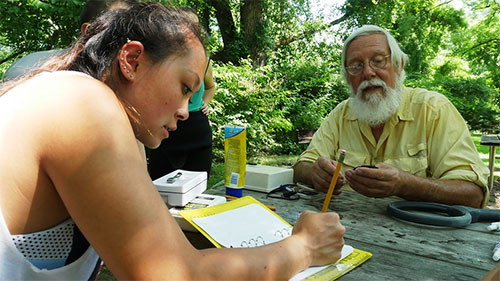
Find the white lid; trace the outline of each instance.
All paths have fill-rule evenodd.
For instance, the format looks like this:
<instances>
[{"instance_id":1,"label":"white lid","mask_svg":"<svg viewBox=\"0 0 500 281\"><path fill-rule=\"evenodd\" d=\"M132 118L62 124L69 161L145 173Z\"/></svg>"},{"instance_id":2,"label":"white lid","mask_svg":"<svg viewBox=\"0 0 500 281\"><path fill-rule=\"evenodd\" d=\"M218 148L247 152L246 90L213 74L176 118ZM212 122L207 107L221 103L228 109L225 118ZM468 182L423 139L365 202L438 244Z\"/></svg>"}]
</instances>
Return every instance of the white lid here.
<instances>
[{"instance_id":1,"label":"white lid","mask_svg":"<svg viewBox=\"0 0 500 281\"><path fill-rule=\"evenodd\" d=\"M162 192L180 193L184 193L188 191L202 182L207 180L207 174L205 171L201 172L189 171L179 169L168 174L153 181L153 183L158 190Z\"/></svg>"}]
</instances>

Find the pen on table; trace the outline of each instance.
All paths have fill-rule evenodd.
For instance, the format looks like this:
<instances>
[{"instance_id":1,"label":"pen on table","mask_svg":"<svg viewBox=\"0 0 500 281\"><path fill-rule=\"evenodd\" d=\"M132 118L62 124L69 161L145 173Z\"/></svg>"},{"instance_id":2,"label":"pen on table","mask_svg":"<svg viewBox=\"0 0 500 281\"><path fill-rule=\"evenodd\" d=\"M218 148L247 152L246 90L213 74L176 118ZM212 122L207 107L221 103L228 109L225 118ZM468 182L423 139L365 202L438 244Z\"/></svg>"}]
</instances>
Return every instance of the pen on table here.
<instances>
[{"instance_id":1,"label":"pen on table","mask_svg":"<svg viewBox=\"0 0 500 281\"><path fill-rule=\"evenodd\" d=\"M500 231L500 222L492 222L488 227L487 225L487 229L491 231Z\"/></svg>"},{"instance_id":2,"label":"pen on table","mask_svg":"<svg viewBox=\"0 0 500 281\"><path fill-rule=\"evenodd\" d=\"M240 197L235 197L230 195L226 195L225 197L230 200L240 199L238 198ZM263 205L265 206L271 210L274 211L276 211L276 208L273 206L267 205Z\"/></svg>"},{"instance_id":3,"label":"pen on table","mask_svg":"<svg viewBox=\"0 0 500 281\"><path fill-rule=\"evenodd\" d=\"M334 174L327 193L322 209L322 213L326 212L330 202L336 184L340 173L345 156L346 153L345 150L341 150L340 154Z\"/></svg>"}]
</instances>

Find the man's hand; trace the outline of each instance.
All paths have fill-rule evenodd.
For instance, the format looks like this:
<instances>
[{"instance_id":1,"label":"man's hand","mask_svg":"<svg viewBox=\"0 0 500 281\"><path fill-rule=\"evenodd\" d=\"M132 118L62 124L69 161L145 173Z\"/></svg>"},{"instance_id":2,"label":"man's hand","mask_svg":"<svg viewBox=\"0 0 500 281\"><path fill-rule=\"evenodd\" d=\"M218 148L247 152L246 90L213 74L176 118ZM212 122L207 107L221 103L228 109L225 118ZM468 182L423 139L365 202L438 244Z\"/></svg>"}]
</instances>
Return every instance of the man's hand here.
<instances>
[{"instance_id":1,"label":"man's hand","mask_svg":"<svg viewBox=\"0 0 500 281\"><path fill-rule=\"evenodd\" d=\"M337 165L336 161L323 157L319 157L314 163L312 169L312 173L311 177L312 183L316 190L323 192L327 192L329 188L332 179ZM339 175L333 195L337 195L341 193L341 188L344 184L345 180L342 174Z\"/></svg>"},{"instance_id":2,"label":"man's hand","mask_svg":"<svg viewBox=\"0 0 500 281\"><path fill-rule=\"evenodd\" d=\"M362 167L352 170L346 171L345 174L347 180L352 188L363 195L370 197L386 197L396 195L400 195L401 190L405 184L405 181L408 175L407 173L395 167L384 163L377 164L377 169Z\"/></svg>"}]
</instances>

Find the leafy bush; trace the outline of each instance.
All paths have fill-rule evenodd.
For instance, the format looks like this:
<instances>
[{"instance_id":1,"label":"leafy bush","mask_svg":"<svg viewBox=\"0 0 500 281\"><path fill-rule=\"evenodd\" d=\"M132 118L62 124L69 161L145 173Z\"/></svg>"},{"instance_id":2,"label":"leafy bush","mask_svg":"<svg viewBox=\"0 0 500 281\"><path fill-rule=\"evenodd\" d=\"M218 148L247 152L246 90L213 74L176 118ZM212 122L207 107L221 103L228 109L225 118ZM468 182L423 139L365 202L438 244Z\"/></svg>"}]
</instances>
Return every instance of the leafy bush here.
<instances>
[{"instance_id":1,"label":"leafy bush","mask_svg":"<svg viewBox=\"0 0 500 281\"><path fill-rule=\"evenodd\" d=\"M280 82L274 75L269 67L251 68L248 61L243 61L239 67L229 64L216 66L214 70L214 76L217 86L217 92L211 105L213 112L210 118L212 124L214 139L214 155L216 159L223 159L224 141L224 125L230 125L243 126L247 128L247 153L250 157L260 152L268 152L276 149L281 145L275 141L274 136L283 131L288 131L292 129L292 124L285 116L288 110L282 107L290 93L280 87Z\"/></svg>"},{"instance_id":2,"label":"leafy bush","mask_svg":"<svg viewBox=\"0 0 500 281\"><path fill-rule=\"evenodd\" d=\"M409 80L406 84L411 86L426 88L444 94L455 106L467 123L470 130L488 133L498 133L500 129L500 111L495 102L496 97L495 90L488 86L488 83L481 78L468 78L437 75L434 80L422 78Z\"/></svg>"},{"instance_id":3,"label":"leafy bush","mask_svg":"<svg viewBox=\"0 0 500 281\"><path fill-rule=\"evenodd\" d=\"M275 64L275 71L283 81L282 87L288 89L291 94L289 100L287 116L293 125L293 130L289 131L277 136L277 141L283 144L283 150L276 152L280 154L295 154L300 153L304 150L304 146L300 146L296 143L297 137L297 130L308 129L317 129L322 121L337 104L348 97L348 92L341 80L338 69L337 62L334 58L336 54L324 54L326 55L316 56L305 55Z\"/></svg>"},{"instance_id":4,"label":"leafy bush","mask_svg":"<svg viewBox=\"0 0 500 281\"><path fill-rule=\"evenodd\" d=\"M500 111L493 105L494 93L482 79L458 79L450 78L442 81L441 92L446 95L457 108L467 122L471 130L478 130L484 132L493 132L497 131L500 125Z\"/></svg>"},{"instance_id":5,"label":"leafy bush","mask_svg":"<svg viewBox=\"0 0 500 281\"><path fill-rule=\"evenodd\" d=\"M293 154L300 153L304 148L296 145L296 130L309 126L318 127L324 117L342 100L347 96L347 91L340 81L339 76L332 71L326 62L319 60L300 60L256 68L250 67L251 63L244 59L239 66L228 64L219 64L214 67L214 77L217 84L217 90L214 100L211 105L213 112L210 118L213 130L214 140L214 158L223 160L224 142L224 125L246 126L247 130L247 155L251 157L261 154Z\"/></svg>"}]
</instances>

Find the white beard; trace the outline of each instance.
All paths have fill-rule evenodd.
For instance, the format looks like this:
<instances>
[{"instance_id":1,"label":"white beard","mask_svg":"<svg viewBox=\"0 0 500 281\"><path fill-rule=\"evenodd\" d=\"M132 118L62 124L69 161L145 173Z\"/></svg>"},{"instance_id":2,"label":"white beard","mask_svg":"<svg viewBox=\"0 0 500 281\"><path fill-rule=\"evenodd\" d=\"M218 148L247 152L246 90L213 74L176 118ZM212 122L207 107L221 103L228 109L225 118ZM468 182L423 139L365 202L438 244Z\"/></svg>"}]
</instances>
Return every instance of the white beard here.
<instances>
[{"instance_id":1,"label":"white beard","mask_svg":"<svg viewBox=\"0 0 500 281\"><path fill-rule=\"evenodd\" d=\"M402 84L401 77L397 77L394 89L387 86L387 84L382 80L377 78L363 81L358 88L356 94L353 94L353 89L351 85L349 85L351 92L351 96L350 107L356 117L362 122L366 123L371 127L375 127L385 123L395 113L396 113L400 106L402 97ZM383 89L383 93L376 93L368 94L363 100L362 95L362 91L366 88L371 86L381 86Z\"/></svg>"}]
</instances>

